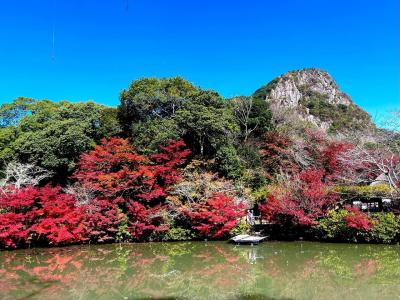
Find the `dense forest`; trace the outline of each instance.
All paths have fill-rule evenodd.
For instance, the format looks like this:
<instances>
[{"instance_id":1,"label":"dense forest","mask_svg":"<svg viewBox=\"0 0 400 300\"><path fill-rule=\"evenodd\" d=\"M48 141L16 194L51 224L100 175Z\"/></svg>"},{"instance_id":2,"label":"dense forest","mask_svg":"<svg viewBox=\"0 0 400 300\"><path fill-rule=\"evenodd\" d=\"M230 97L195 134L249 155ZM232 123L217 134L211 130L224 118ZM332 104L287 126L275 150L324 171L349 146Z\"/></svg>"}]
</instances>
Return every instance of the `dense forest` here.
<instances>
[{"instance_id":1,"label":"dense forest","mask_svg":"<svg viewBox=\"0 0 400 300\"><path fill-rule=\"evenodd\" d=\"M259 225L273 229L269 234L278 238L304 238L339 241L392 243L400 240L400 220L397 214L397 201L400 195L400 139L396 130L399 114L390 119L386 130L362 126L370 117L354 104L348 106L327 104L322 98L309 91L302 105L325 121L334 116L330 130L325 130L306 120L282 122L264 96L272 84L259 89L252 95L225 99L216 92L202 89L179 77L158 79L144 78L135 81L120 93L120 106L113 108L90 102L75 103L19 98L0 107L0 167L2 171L0 202L0 248L87 243L165 241L199 239L220 239L252 230L247 217L249 209L260 214ZM352 128L358 115L363 118Z\"/></svg>"}]
</instances>

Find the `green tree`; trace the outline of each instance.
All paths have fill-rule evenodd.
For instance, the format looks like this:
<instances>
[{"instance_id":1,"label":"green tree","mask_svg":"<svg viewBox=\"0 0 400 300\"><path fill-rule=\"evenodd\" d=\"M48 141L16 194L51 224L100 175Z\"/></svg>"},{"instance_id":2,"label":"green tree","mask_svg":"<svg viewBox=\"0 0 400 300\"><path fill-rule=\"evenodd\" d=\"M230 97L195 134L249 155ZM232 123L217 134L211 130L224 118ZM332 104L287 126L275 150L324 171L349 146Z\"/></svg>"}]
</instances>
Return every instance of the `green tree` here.
<instances>
[{"instance_id":1,"label":"green tree","mask_svg":"<svg viewBox=\"0 0 400 300\"><path fill-rule=\"evenodd\" d=\"M101 139L113 135L119 134L120 130L116 117L117 113L115 109L96 104L92 102L80 103L71 103L66 101L54 102L48 100L38 101L23 98L19 98L11 103L2 105L0 109L0 122L3 126L0 130L0 159L4 163L14 160L24 163L34 163L51 170L59 177L63 177L73 170L76 161L81 153L88 150Z\"/></svg>"},{"instance_id":2,"label":"green tree","mask_svg":"<svg viewBox=\"0 0 400 300\"><path fill-rule=\"evenodd\" d=\"M68 119L51 123L46 128L36 131L30 131L20 135L11 145L16 157L18 161L34 163L45 168L59 172L69 172L73 170L75 166L75 161L81 153L89 150L95 145L95 141L87 134L90 129L85 123L80 123L75 120Z\"/></svg>"},{"instance_id":3,"label":"green tree","mask_svg":"<svg viewBox=\"0 0 400 300\"><path fill-rule=\"evenodd\" d=\"M253 108L250 114L249 126L254 127L253 135L259 137L274 127L271 110L268 103L264 100L253 98Z\"/></svg>"},{"instance_id":4,"label":"green tree","mask_svg":"<svg viewBox=\"0 0 400 300\"><path fill-rule=\"evenodd\" d=\"M180 77L160 79L152 78L145 78L135 81L125 90L121 94L121 102L118 108L118 118L121 126L126 135L131 136L138 151L145 153L156 151L158 145L162 144L171 139L183 138L187 144L194 152L202 155L208 154L214 155L219 146L227 144L232 141L234 137L239 131L231 109L227 102L215 92L201 90Z\"/></svg>"},{"instance_id":5,"label":"green tree","mask_svg":"<svg viewBox=\"0 0 400 300\"><path fill-rule=\"evenodd\" d=\"M117 116L118 116L118 111L116 108L108 107L103 107L100 113L99 119L98 120L99 122L97 132L98 138L103 138L107 137L114 136L121 134L121 128L119 124Z\"/></svg>"},{"instance_id":6,"label":"green tree","mask_svg":"<svg viewBox=\"0 0 400 300\"><path fill-rule=\"evenodd\" d=\"M0 166L2 166L5 162L10 161L12 160L14 156L14 152L12 148L11 147L11 143L16 139L18 130L15 126L10 126L6 127L0 128Z\"/></svg>"},{"instance_id":7,"label":"green tree","mask_svg":"<svg viewBox=\"0 0 400 300\"><path fill-rule=\"evenodd\" d=\"M190 101L185 102L179 110L175 113L174 117L179 127L183 130L183 134L186 142L193 150L203 156L205 153L214 154L216 150L219 146L228 144L233 140L234 136L239 130L234 118L232 111L228 105L217 93L210 91L200 91L191 97Z\"/></svg>"},{"instance_id":8,"label":"green tree","mask_svg":"<svg viewBox=\"0 0 400 300\"><path fill-rule=\"evenodd\" d=\"M154 118L164 118L173 115L181 106L197 89L194 85L180 77L174 77L172 78L164 78L160 79L154 78L145 78L133 81L129 87L121 92L120 99L120 104L118 108L118 117L122 128L127 135L131 134L132 127L133 123L139 123Z\"/></svg>"},{"instance_id":9,"label":"green tree","mask_svg":"<svg viewBox=\"0 0 400 300\"><path fill-rule=\"evenodd\" d=\"M144 122L134 123L132 128L133 136L133 142L136 148L139 152L147 154L157 151L159 145L165 145L167 141L172 140L177 140L181 137L182 132L175 120L171 118L157 118L153 119L150 119Z\"/></svg>"},{"instance_id":10,"label":"green tree","mask_svg":"<svg viewBox=\"0 0 400 300\"><path fill-rule=\"evenodd\" d=\"M28 112L30 107L35 101L34 99L20 97L16 99L11 103L6 103L1 105L0 110L0 127L4 127L13 126L17 125L21 118L25 116Z\"/></svg>"},{"instance_id":11,"label":"green tree","mask_svg":"<svg viewBox=\"0 0 400 300\"><path fill-rule=\"evenodd\" d=\"M243 174L244 168L238 155L236 150L233 146L229 145L230 146L223 146L217 151L216 156L215 163L219 173L227 178L232 179L237 179L241 178Z\"/></svg>"}]
</instances>

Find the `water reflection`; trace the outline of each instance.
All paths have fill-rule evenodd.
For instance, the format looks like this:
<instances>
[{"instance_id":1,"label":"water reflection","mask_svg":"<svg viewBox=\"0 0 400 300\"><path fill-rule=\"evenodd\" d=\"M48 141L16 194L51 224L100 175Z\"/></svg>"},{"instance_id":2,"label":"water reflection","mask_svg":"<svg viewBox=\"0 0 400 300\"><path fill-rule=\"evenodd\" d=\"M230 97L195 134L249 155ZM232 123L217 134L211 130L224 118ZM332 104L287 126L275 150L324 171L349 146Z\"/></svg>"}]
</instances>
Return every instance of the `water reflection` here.
<instances>
[{"instance_id":1,"label":"water reflection","mask_svg":"<svg viewBox=\"0 0 400 300\"><path fill-rule=\"evenodd\" d=\"M275 243L269 242L256 246L236 246L218 242L188 242L186 243L165 243L71 247L54 249L39 249L4 252L0 252L0 294L2 299L61 299L125 299L142 298L231 299L396 299L400 294L400 281L399 246L302 243Z\"/></svg>"}]
</instances>

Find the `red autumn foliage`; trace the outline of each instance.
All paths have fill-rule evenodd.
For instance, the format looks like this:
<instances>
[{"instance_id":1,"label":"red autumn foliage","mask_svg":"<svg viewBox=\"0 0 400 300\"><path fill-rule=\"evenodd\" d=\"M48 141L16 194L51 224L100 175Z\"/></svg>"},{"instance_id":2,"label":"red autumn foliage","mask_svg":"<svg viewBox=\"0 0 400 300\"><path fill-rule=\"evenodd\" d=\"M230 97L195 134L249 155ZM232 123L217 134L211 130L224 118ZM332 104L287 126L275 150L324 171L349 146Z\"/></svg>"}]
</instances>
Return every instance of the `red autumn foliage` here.
<instances>
[{"instance_id":1,"label":"red autumn foliage","mask_svg":"<svg viewBox=\"0 0 400 300\"><path fill-rule=\"evenodd\" d=\"M145 183L150 188L146 190L146 192L139 195L142 198L148 201L166 196L168 188L177 182L181 177L180 171L176 168L183 164L191 153L190 149L186 148L186 145L183 140L171 141L165 146L159 146L159 152L150 156L150 158L153 163L149 168L152 172L152 177L146 179Z\"/></svg>"},{"instance_id":2,"label":"red autumn foliage","mask_svg":"<svg viewBox=\"0 0 400 300\"><path fill-rule=\"evenodd\" d=\"M117 232L119 227L122 222L124 216L118 207L118 201L111 201L107 199L99 198L94 198L90 204L86 205L85 221L85 225L88 229L87 235L90 240L94 242L99 243L110 242L115 241Z\"/></svg>"},{"instance_id":3,"label":"red autumn foliage","mask_svg":"<svg viewBox=\"0 0 400 300\"><path fill-rule=\"evenodd\" d=\"M113 201L106 199L94 199L87 207L87 211L85 220L85 224L88 229L88 237L93 241L97 243L115 242L121 226L126 221L127 229L133 240L138 241L142 241L146 239L154 232L161 232L168 229L160 213L163 208L159 205L152 207L142 204L138 201L128 200L118 198ZM125 210L121 208L125 206Z\"/></svg>"},{"instance_id":4,"label":"red autumn foliage","mask_svg":"<svg viewBox=\"0 0 400 300\"><path fill-rule=\"evenodd\" d=\"M317 223L318 218L323 217L327 209L338 199L337 195L328 192L328 187L334 183L348 183L349 178L353 177L354 181L368 170L368 166L355 164L351 157L351 152L355 147L352 143L332 141L324 132L306 129L304 138L297 140L291 140L281 134L271 133L266 136L266 141L261 152L265 169L271 175L281 173L286 174L286 181L274 194L270 195L265 203L260 206L265 219L274 222L284 221L289 219L296 224L303 225L313 225Z\"/></svg>"},{"instance_id":5,"label":"red autumn foliage","mask_svg":"<svg viewBox=\"0 0 400 300\"><path fill-rule=\"evenodd\" d=\"M299 170L292 156L289 148L293 143L290 138L282 134L275 132L268 132L265 136L265 140L259 153L262 159L263 166L270 180L276 172L280 170L284 170L289 173L296 172Z\"/></svg>"},{"instance_id":6,"label":"red autumn foliage","mask_svg":"<svg viewBox=\"0 0 400 300\"><path fill-rule=\"evenodd\" d=\"M7 247L14 248L18 246L23 246L29 243L36 244L46 244L57 245L75 243L81 242L86 240L86 231L83 223L84 217L84 208L75 206L75 200L72 196L62 193L59 187L54 188L48 186L40 188L28 187L23 189L14 191L0 196L0 232L0 245Z\"/></svg>"},{"instance_id":7,"label":"red autumn foliage","mask_svg":"<svg viewBox=\"0 0 400 300\"><path fill-rule=\"evenodd\" d=\"M99 196L109 198L121 197L132 199L142 199L148 201L166 196L166 189L179 180L179 172L176 168L184 162L190 153L183 141L172 141L166 146L160 147L160 152L149 157L153 162L135 152L128 140L119 138L112 138L103 141L90 152L82 155L78 165L78 170L74 173L74 178L83 183L85 187L93 191Z\"/></svg>"},{"instance_id":8,"label":"red autumn foliage","mask_svg":"<svg viewBox=\"0 0 400 300\"><path fill-rule=\"evenodd\" d=\"M340 178L341 173L344 169L349 167L340 157L345 153L354 148L353 144L347 142L337 141L333 141L328 138L324 132L312 130L306 130L305 135L305 143L302 148L306 156L310 162L313 168L322 169L325 171L325 179L330 180L336 180Z\"/></svg>"},{"instance_id":9,"label":"red autumn foliage","mask_svg":"<svg viewBox=\"0 0 400 300\"><path fill-rule=\"evenodd\" d=\"M337 196L327 191L328 185L323 182L324 170L310 169L301 172L297 177L296 180L292 179L288 184L285 190L277 192L274 195L270 195L265 203L259 205L262 217L271 222L278 222L282 218L289 218L295 224L310 226L316 224L318 219L323 216L328 208L337 200Z\"/></svg>"},{"instance_id":10,"label":"red autumn foliage","mask_svg":"<svg viewBox=\"0 0 400 300\"><path fill-rule=\"evenodd\" d=\"M336 179L344 169L350 167L346 165L339 158L342 154L352 149L355 146L349 143L339 142L329 142L326 146L322 148L320 152L320 156L322 159L322 165L326 171L326 175L331 179Z\"/></svg>"},{"instance_id":11,"label":"red autumn foliage","mask_svg":"<svg viewBox=\"0 0 400 300\"><path fill-rule=\"evenodd\" d=\"M38 197L41 207L36 212L40 216L39 220L30 228L37 234L37 240L43 239L50 244L58 245L81 242L86 240L86 231L83 223L84 217L84 207L79 207L75 206L76 202L72 196L61 192L60 188L45 187L38 189L40 193Z\"/></svg>"},{"instance_id":12,"label":"red autumn foliage","mask_svg":"<svg viewBox=\"0 0 400 300\"><path fill-rule=\"evenodd\" d=\"M322 169L325 171L325 180L338 181L350 173L357 173L356 167L364 169L369 166L356 166L342 159L343 155L347 153L355 147L352 143L333 141L323 132L314 130L305 130L304 137L296 140L292 140L287 136L281 133L273 132L268 133L265 137L265 141L261 146L260 154L262 158L264 168L267 172L269 178L272 178L275 173L284 173L290 176L294 175L309 168Z\"/></svg>"},{"instance_id":13,"label":"red autumn foliage","mask_svg":"<svg viewBox=\"0 0 400 300\"><path fill-rule=\"evenodd\" d=\"M223 194L216 194L212 197L202 202L196 203L192 205L191 209L185 209L184 213L190 220L193 225L193 228L197 230L205 236L213 238L219 238L225 235L238 224L239 219L245 215L245 208L243 203L235 204L234 199Z\"/></svg>"},{"instance_id":14,"label":"red autumn foliage","mask_svg":"<svg viewBox=\"0 0 400 300\"><path fill-rule=\"evenodd\" d=\"M168 230L168 226L164 224L164 220L161 213L163 208L162 206L158 205L154 207L147 207L140 203L135 201L130 201L128 205L127 212L128 217L129 221L128 230L134 240L138 241L146 239L154 232L162 232Z\"/></svg>"},{"instance_id":15,"label":"red autumn foliage","mask_svg":"<svg viewBox=\"0 0 400 300\"><path fill-rule=\"evenodd\" d=\"M25 225L25 220L26 218L24 214L20 213L7 212L0 214L0 246L7 248L16 248L18 245L25 244L27 240L29 235L29 231L27 229Z\"/></svg>"},{"instance_id":16,"label":"red autumn foliage","mask_svg":"<svg viewBox=\"0 0 400 300\"><path fill-rule=\"evenodd\" d=\"M116 138L105 139L91 151L82 155L78 164L78 170L74 173L74 178L81 182L87 188L95 192L97 196L112 198L124 195L131 194L140 190L141 186L140 181L143 176L152 176L152 172L145 167L145 157L135 153L133 148L126 139Z\"/></svg>"},{"instance_id":17,"label":"red autumn foliage","mask_svg":"<svg viewBox=\"0 0 400 300\"><path fill-rule=\"evenodd\" d=\"M137 154L127 140L118 138L112 138L104 141L89 153L82 155L79 167L74 177L98 196L89 206L88 222L93 229L90 235L96 242L113 241L123 221L127 217L127 228L133 240L142 240L149 237L152 232L163 231L167 229L161 214L162 210L166 209L163 204L169 187L180 179L180 171L176 168L185 162L190 153L183 141L172 141L165 146L160 147L159 152L147 158Z\"/></svg>"},{"instance_id":18,"label":"red autumn foliage","mask_svg":"<svg viewBox=\"0 0 400 300\"><path fill-rule=\"evenodd\" d=\"M349 213L345 218L346 223L348 227L363 231L369 231L373 226L373 225L367 214L360 211L359 210L358 208L354 207L347 207L346 209Z\"/></svg>"},{"instance_id":19,"label":"red autumn foliage","mask_svg":"<svg viewBox=\"0 0 400 300\"><path fill-rule=\"evenodd\" d=\"M176 168L184 163L190 152L182 141L173 141L160 149L159 153L155 154L148 158L137 154L127 140L118 138L112 138L104 141L90 152L82 155L74 178L86 189L96 196L87 203L80 205L73 196L62 192L60 187L28 187L18 190L11 186L0 197L0 247L16 248L31 245L62 245L88 241L97 242L109 242L114 241L121 235L130 235L133 240L140 241L147 238L153 233L168 230L162 215L168 208L164 203L168 188L179 180L181 174Z\"/></svg>"}]
</instances>

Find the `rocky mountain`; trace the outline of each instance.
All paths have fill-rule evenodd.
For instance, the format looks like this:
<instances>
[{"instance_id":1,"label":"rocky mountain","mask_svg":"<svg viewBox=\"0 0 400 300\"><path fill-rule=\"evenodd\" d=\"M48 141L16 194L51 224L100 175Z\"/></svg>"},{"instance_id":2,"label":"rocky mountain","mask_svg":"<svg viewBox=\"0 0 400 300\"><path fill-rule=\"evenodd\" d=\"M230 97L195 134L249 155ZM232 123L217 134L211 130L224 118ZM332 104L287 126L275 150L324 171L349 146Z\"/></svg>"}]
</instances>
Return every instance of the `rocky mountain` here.
<instances>
[{"instance_id":1,"label":"rocky mountain","mask_svg":"<svg viewBox=\"0 0 400 300\"><path fill-rule=\"evenodd\" d=\"M339 87L332 77L325 71L313 68L288 72L276 78L256 91L252 96L264 100L268 102L273 113L274 118L277 123L292 124L298 122L308 122L317 126L325 131L334 132L346 130L364 130L368 128L375 128L370 116L362 109L354 103L348 95L341 91Z\"/></svg>"}]
</instances>

